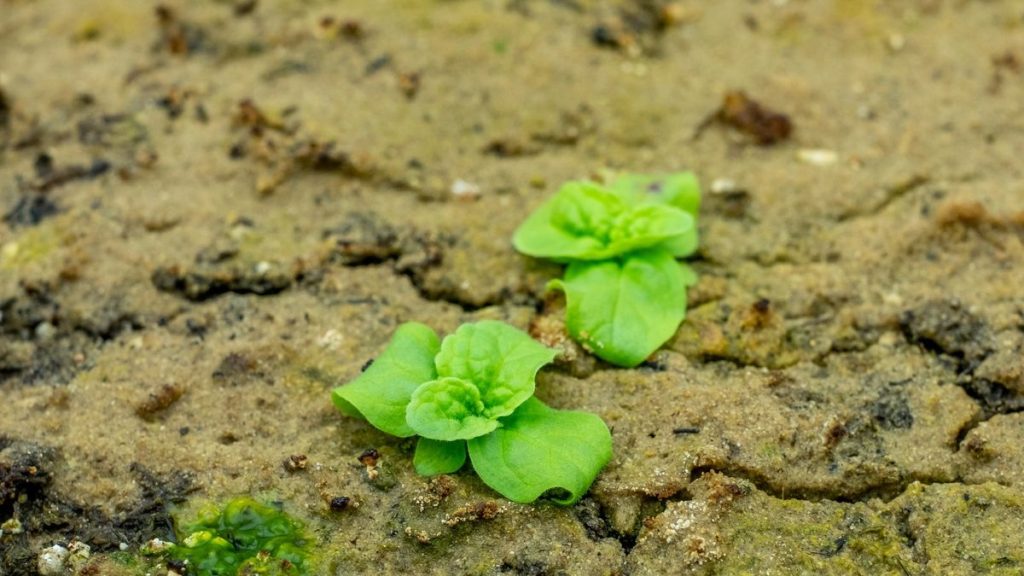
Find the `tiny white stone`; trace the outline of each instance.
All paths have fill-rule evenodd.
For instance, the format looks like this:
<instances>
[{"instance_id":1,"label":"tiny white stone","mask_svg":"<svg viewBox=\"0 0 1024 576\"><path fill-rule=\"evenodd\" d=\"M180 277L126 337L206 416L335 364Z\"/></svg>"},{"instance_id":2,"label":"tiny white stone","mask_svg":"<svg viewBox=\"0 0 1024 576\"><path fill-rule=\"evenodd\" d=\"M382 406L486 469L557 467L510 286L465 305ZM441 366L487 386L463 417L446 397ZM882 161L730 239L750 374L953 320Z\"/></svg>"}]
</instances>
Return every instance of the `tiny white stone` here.
<instances>
[{"instance_id":1,"label":"tiny white stone","mask_svg":"<svg viewBox=\"0 0 1024 576\"><path fill-rule=\"evenodd\" d=\"M801 161L805 163L817 166L828 166L834 164L838 161L838 155L835 151L827 149L801 149L797 151L797 158Z\"/></svg>"},{"instance_id":2,"label":"tiny white stone","mask_svg":"<svg viewBox=\"0 0 1024 576\"><path fill-rule=\"evenodd\" d=\"M717 193L719 194L732 192L738 189L736 182L734 180L727 178L718 178L713 180L710 187L712 193Z\"/></svg>"},{"instance_id":3,"label":"tiny white stone","mask_svg":"<svg viewBox=\"0 0 1024 576\"><path fill-rule=\"evenodd\" d=\"M35 332L36 338L40 340L48 340L52 338L56 331L55 327L51 323L43 321L35 327Z\"/></svg>"},{"instance_id":4,"label":"tiny white stone","mask_svg":"<svg viewBox=\"0 0 1024 576\"><path fill-rule=\"evenodd\" d=\"M171 547L171 543L164 541L158 538L153 538L142 545L140 551L144 554L155 554Z\"/></svg>"},{"instance_id":5,"label":"tiny white stone","mask_svg":"<svg viewBox=\"0 0 1024 576\"><path fill-rule=\"evenodd\" d=\"M69 554L68 550L62 546L56 544L48 548L43 549L38 557L37 564L37 569L41 576L61 576L64 572L65 562Z\"/></svg>"},{"instance_id":6,"label":"tiny white stone","mask_svg":"<svg viewBox=\"0 0 1024 576\"><path fill-rule=\"evenodd\" d=\"M259 275L263 275L267 273L271 269L272 265L266 261L260 261L255 265L254 269L255 273Z\"/></svg>"},{"instance_id":7,"label":"tiny white stone","mask_svg":"<svg viewBox=\"0 0 1024 576\"><path fill-rule=\"evenodd\" d=\"M344 338L336 329L328 329L318 340L318 345L323 348L330 349L337 348Z\"/></svg>"},{"instance_id":8,"label":"tiny white stone","mask_svg":"<svg viewBox=\"0 0 1024 576\"><path fill-rule=\"evenodd\" d=\"M461 198L474 198L479 197L481 192L480 188L477 184L461 179L456 179L452 184L450 189L451 195Z\"/></svg>"}]
</instances>

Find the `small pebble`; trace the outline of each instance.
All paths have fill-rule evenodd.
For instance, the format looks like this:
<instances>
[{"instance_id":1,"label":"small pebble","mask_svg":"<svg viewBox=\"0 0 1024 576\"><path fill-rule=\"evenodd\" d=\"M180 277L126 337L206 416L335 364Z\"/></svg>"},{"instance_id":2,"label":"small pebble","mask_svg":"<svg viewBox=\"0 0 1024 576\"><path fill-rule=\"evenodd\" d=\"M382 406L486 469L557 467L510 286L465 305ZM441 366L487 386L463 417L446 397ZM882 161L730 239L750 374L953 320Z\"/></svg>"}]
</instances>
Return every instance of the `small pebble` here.
<instances>
[{"instance_id":1,"label":"small pebble","mask_svg":"<svg viewBox=\"0 0 1024 576\"><path fill-rule=\"evenodd\" d=\"M457 198L464 199L475 199L479 197L481 193L479 185L462 179L457 179L452 183L450 190L451 194Z\"/></svg>"},{"instance_id":2,"label":"small pebble","mask_svg":"<svg viewBox=\"0 0 1024 576\"><path fill-rule=\"evenodd\" d=\"M337 512L347 509L350 503L350 497L340 496L339 497L335 497L330 500L330 510Z\"/></svg>"},{"instance_id":3,"label":"small pebble","mask_svg":"<svg viewBox=\"0 0 1024 576\"><path fill-rule=\"evenodd\" d=\"M63 574L65 569L65 563L69 554L68 550L62 546L56 544L48 548L43 549L38 557L37 564L37 570L41 576L59 576Z\"/></svg>"},{"instance_id":4,"label":"small pebble","mask_svg":"<svg viewBox=\"0 0 1024 576\"><path fill-rule=\"evenodd\" d=\"M56 332L54 325L45 321L38 324L35 329L36 338L41 341L46 341L51 339Z\"/></svg>"},{"instance_id":5,"label":"small pebble","mask_svg":"<svg viewBox=\"0 0 1024 576\"><path fill-rule=\"evenodd\" d=\"M285 469L290 472L297 472L306 469L308 464L308 457L304 454L295 454L290 456L284 462Z\"/></svg>"},{"instance_id":6,"label":"small pebble","mask_svg":"<svg viewBox=\"0 0 1024 576\"><path fill-rule=\"evenodd\" d=\"M718 178L713 180L710 187L711 193L722 194L737 191L738 187L734 180L727 178Z\"/></svg>"},{"instance_id":7,"label":"small pebble","mask_svg":"<svg viewBox=\"0 0 1024 576\"><path fill-rule=\"evenodd\" d=\"M797 153L797 158L802 162L816 166L827 166L835 164L838 160L838 155L835 151L827 149L800 149Z\"/></svg>"}]
</instances>

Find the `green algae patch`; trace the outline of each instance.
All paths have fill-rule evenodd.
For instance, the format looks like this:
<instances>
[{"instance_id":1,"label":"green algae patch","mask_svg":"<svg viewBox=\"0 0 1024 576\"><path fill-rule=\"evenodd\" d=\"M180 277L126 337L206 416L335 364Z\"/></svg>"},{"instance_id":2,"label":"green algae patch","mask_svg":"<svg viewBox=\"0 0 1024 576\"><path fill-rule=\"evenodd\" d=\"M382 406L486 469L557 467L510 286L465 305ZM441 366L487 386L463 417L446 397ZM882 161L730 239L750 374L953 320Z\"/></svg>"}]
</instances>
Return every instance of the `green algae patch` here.
<instances>
[{"instance_id":1,"label":"green algae patch","mask_svg":"<svg viewBox=\"0 0 1024 576\"><path fill-rule=\"evenodd\" d=\"M232 576L244 574L256 574L272 576L296 576L310 574L309 546L311 539L300 522L290 517L277 507L260 503L250 498L242 497L230 501L221 509L205 509L194 522L180 527L178 531L180 542L168 553L171 559L185 564L188 574L194 576Z\"/></svg>"},{"instance_id":2,"label":"green algae patch","mask_svg":"<svg viewBox=\"0 0 1024 576\"><path fill-rule=\"evenodd\" d=\"M927 574L972 574L1017 575L1024 573L1024 540L1020 537L1024 529L1024 497L1018 488L989 483L973 486L958 484L925 485L917 483L910 486L905 493L889 504L890 509L905 525L907 531L913 534L915 553L926 564Z\"/></svg>"},{"instance_id":3,"label":"green algae patch","mask_svg":"<svg viewBox=\"0 0 1024 576\"><path fill-rule=\"evenodd\" d=\"M13 240L0 244L0 270L15 270L44 260L61 246L62 240L56 228L51 224L46 223L28 230Z\"/></svg>"}]
</instances>

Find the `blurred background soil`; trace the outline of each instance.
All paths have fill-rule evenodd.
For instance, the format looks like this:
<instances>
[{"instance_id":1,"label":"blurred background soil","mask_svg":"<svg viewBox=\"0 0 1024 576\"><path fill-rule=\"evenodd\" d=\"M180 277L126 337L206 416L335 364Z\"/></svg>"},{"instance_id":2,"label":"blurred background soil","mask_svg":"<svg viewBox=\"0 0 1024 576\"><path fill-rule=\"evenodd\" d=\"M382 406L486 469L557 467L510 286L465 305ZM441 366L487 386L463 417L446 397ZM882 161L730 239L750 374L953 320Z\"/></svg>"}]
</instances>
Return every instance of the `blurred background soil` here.
<instances>
[{"instance_id":1,"label":"blurred background soil","mask_svg":"<svg viewBox=\"0 0 1024 576\"><path fill-rule=\"evenodd\" d=\"M729 2L554 0L218 0L214 1L0 0L0 537L0 575L36 574L41 549L78 540L91 548L81 574L142 574L166 569L138 549L204 504L247 494L281 506L312 529L319 574L1019 574L1024 572L1024 125L1024 8L1011 1L734 0ZM412 472L411 445L335 412L327 391L355 377L403 321L421 320L443 333L482 317L508 321L563 349L563 357L539 377L538 396L556 407L595 411L612 427L616 456L576 507L512 505L484 486L470 470L429 480ZM688 169L697 172L706 190L689 318L665 347L637 370L612 369L565 342L560 307L543 289L559 268L516 255L508 238L525 215L569 179Z\"/></svg>"}]
</instances>

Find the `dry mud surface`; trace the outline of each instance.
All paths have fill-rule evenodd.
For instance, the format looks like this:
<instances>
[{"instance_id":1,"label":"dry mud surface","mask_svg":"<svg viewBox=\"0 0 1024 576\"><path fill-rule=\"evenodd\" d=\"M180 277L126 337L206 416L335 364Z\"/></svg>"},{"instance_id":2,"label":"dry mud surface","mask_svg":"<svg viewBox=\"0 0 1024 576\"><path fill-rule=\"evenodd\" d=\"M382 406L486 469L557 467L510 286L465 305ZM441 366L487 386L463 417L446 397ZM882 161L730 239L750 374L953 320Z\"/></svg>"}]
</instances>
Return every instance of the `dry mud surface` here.
<instances>
[{"instance_id":1,"label":"dry mud surface","mask_svg":"<svg viewBox=\"0 0 1024 576\"><path fill-rule=\"evenodd\" d=\"M85 574L142 574L139 544L168 534L172 516L243 494L279 503L313 530L319 572L337 574L944 574L1024 574L1024 11L1019 2L909 1L610 2L594 0L250 1L0 0L0 523L16 518L0 538L0 575L34 575L40 549L76 539L92 547ZM398 323L418 319L445 333L466 321L491 317L557 336L559 313L542 288L559 269L516 255L508 238L526 214L565 181L613 170L660 171L694 169L707 189L689 318L669 344L638 370L613 369L567 348L566 360L540 374L538 395L554 406L595 411L612 427L616 456L577 507L511 505L467 471L429 481L412 473L410 444L335 413L327 393L380 352ZM789 139L743 133L719 105L737 89L793 122ZM381 455L372 475L357 458L370 447ZM341 495L350 499L345 511L328 504Z\"/></svg>"}]
</instances>

